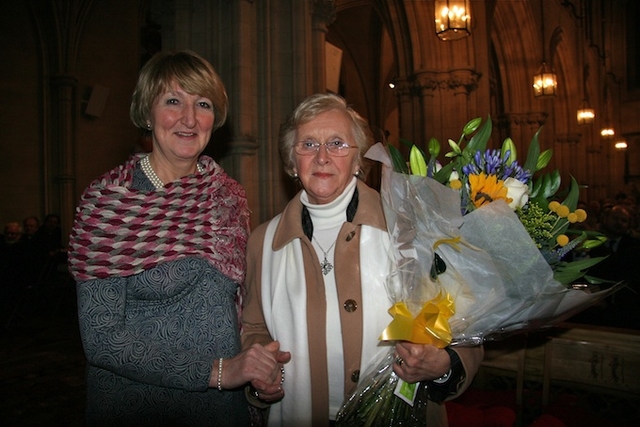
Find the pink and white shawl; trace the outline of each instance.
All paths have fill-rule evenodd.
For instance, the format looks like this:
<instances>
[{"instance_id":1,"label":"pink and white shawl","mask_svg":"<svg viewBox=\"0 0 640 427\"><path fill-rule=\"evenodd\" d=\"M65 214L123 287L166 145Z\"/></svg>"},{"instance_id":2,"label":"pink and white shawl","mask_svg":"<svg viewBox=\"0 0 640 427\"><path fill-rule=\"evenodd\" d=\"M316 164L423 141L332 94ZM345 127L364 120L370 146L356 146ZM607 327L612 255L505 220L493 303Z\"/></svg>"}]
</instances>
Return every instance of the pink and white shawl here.
<instances>
[{"instance_id":1,"label":"pink and white shawl","mask_svg":"<svg viewBox=\"0 0 640 427\"><path fill-rule=\"evenodd\" d=\"M131 189L134 171L141 156L136 154L123 164L91 183L82 196L76 211L75 223L70 236L69 266L75 280L85 280L115 276L127 276L134 275L159 264L188 256L200 256L208 260L214 267L239 284L243 283L245 272L245 251L249 228L249 212L244 190L239 183L228 176L218 164L209 157L203 156L198 160L205 171L182 178L155 191L147 192Z\"/></svg>"}]
</instances>

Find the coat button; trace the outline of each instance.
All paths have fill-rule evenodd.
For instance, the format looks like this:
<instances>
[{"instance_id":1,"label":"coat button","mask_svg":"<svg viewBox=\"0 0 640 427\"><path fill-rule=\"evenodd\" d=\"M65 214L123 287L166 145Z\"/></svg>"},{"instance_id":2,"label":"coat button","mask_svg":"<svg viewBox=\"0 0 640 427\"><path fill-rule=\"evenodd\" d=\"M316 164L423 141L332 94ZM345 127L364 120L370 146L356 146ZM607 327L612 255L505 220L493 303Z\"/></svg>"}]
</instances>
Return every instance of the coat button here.
<instances>
[{"instance_id":1,"label":"coat button","mask_svg":"<svg viewBox=\"0 0 640 427\"><path fill-rule=\"evenodd\" d=\"M355 383L357 383L359 379L360 371L361 370L355 370L351 375L351 381Z\"/></svg>"},{"instance_id":2,"label":"coat button","mask_svg":"<svg viewBox=\"0 0 640 427\"><path fill-rule=\"evenodd\" d=\"M358 307L358 306L355 300L351 299L349 299L345 301L343 306L346 311L350 313L354 312Z\"/></svg>"}]
</instances>

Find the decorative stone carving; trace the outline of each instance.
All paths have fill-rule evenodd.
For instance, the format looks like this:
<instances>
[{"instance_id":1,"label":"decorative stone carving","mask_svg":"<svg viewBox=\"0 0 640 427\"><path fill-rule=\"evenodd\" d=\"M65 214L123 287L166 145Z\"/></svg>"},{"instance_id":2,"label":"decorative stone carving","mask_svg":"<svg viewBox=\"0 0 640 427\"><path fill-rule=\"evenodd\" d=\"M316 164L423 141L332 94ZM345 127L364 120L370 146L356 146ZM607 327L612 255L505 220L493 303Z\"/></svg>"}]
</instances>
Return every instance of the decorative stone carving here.
<instances>
[{"instance_id":1,"label":"decorative stone carving","mask_svg":"<svg viewBox=\"0 0 640 427\"><path fill-rule=\"evenodd\" d=\"M336 17L336 12L335 5L333 0L315 0L313 4L313 14L315 19L322 21L327 25L329 25L335 21Z\"/></svg>"},{"instance_id":2,"label":"decorative stone carving","mask_svg":"<svg viewBox=\"0 0 640 427\"><path fill-rule=\"evenodd\" d=\"M399 99L411 97L411 96L416 94L416 88L415 84L411 81L406 79L398 79L394 80L394 90L396 95Z\"/></svg>"},{"instance_id":3,"label":"decorative stone carving","mask_svg":"<svg viewBox=\"0 0 640 427\"><path fill-rule=\"evenodd\" d=\"M524 125L529 126L540 127L544 125L548 114L545 112L528 112L524 113L506 113L501 117L501 121L503 122L506 127L518 126L522 126Z\"/></svg>"},{"instance_id":4,"label":"decorative stone carving","mask_svg":"<svg viewBox=\"0 0 640 427\"><path fill-rule=\"evenodd\" d=\"M555 142L561 144L576 144L580 142L581 136L580 134L557 134L555 138Z\"/></svg>"},{"instance_id":5,"label":"decorative stone carving","mask_svg":"<svg viewBox=\"0 0 640 427\"><path fill-rule=\"evenodd\" d=\"M418 89L435 91L436 90L452 90L458 93L463 93L468 94L477 88L479 80L482 76L480 72L470 69L458 69L443 72L427 71L417 72L415 75L415 83Z\"/></svg>"}]
</instances>

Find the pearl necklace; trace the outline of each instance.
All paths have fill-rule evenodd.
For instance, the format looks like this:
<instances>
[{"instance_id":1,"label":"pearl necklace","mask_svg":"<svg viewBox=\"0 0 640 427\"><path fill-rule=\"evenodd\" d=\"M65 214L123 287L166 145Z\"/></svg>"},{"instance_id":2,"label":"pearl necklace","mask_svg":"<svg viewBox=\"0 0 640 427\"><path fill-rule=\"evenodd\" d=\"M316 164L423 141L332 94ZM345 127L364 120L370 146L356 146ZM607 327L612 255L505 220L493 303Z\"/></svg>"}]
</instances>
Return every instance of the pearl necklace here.
<instances>
[{"instance_id":1,"label":"pearl necklace","mask_svg":"<svg viewBox=\"0 0 640 427\"><path fill-rule=\"evenodd\" d=\"M323 275L325 275L329 274L334 267L332 263L328 261L327 256L336 243L337 239L332 244L327 251L324 250L317 239L316 239L314 235L314 238L317 245L323 253L324 255L324 259L320 264Z\"/></svg>"},{"instance_id":2,"label":"pearl necklace","mask_svg":"<svg viewBox=\"0 0 640 427\"><path fill-rule=\"evenodd\" d=\"M150 164L149 157L147 154L140 162L141 168L147 177L155 187L157 189L164 187L164 183L162 181L155 172ZM197 162L197 169L199 173L203 173L204 171L203 167Z\"/></svg>"}]
</instances>

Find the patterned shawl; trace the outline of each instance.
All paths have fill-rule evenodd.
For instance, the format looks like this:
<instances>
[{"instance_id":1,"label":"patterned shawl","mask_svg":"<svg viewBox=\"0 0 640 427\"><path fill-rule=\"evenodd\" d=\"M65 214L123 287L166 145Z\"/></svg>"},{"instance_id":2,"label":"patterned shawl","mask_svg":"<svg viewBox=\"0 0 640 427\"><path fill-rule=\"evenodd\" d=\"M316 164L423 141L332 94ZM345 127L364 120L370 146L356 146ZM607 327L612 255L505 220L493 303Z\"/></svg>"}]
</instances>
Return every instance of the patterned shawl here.
<instances>
[{"instance_id":1,"label":"patterned shawl","mask_svg":"<svg viewBox=\"0 0 640 427\"><path fill-rule=\"evenodd\" d=\"M141 156L136 154L125 163L92 182L82 195L70 237L69 267L75 280L84 280L134 275L162 263L193 255L204 257L216 268L239 284L243 283L245 271L245 251L249 228L249 210L242 186L227 175L216 162L204 155L198 160L204 169L204 173L197 173L168 184L155 191L147 192L131 189L134 171Z\"/></svg>"}]
</instances>

